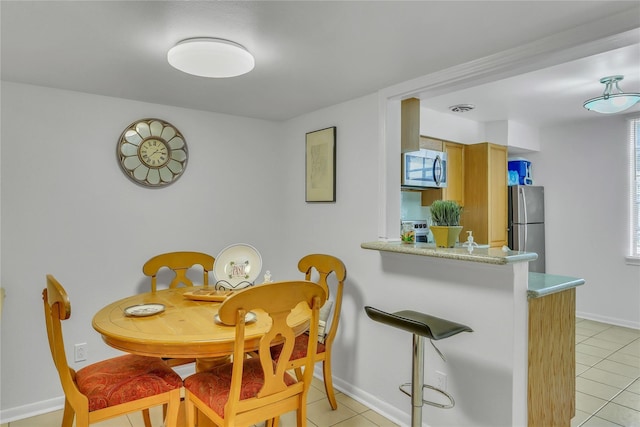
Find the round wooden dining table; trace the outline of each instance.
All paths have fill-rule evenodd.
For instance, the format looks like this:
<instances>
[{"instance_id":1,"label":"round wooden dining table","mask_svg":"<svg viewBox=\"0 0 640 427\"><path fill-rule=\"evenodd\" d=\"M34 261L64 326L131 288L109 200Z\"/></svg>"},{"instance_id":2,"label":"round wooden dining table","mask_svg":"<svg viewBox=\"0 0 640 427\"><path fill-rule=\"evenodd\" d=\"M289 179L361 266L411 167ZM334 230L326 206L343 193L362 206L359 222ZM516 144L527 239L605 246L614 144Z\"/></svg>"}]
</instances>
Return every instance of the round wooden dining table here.
<instances>
[{"instance_id":1,"label":"round wooden dining table","mask_svg":"<svg viewBox=\"0 0 640 427\"><path fill-rule=\"evenodd\" d=\"M220 324L214 320L221 302L206 301L190 299L185 294L193 293L196 288L202 291L202 287L181 287L134 295L109 304L96 313L92 322L94 329L102 335L103 339L109 346L133 354L170 358L203 359L220 358L232 354L235 338L235 327ZM253 310L258 319L246 325L245 338L245 351L250 352L258 349L260 337L266 333L271 324L270 316L260 310ZM308 329L311 310L302 302L290 315L288 321L299 335ZM144 304L164 304L164 311L151 315L139 317L127 315L125 309Z\"/></svg>"}]
</instances>

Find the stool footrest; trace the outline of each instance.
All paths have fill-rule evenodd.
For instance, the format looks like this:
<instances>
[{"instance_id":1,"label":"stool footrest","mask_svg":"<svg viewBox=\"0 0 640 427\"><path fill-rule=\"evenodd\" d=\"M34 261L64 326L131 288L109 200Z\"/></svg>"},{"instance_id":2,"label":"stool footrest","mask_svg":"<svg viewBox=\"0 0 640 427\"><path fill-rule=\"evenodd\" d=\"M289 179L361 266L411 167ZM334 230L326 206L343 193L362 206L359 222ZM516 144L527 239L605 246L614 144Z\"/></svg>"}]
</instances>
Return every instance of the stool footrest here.
<instances>
[{"instance_id":1,"label":"stool footrest","mask_svg":"<svg viewBox=\"0 0 640 427\"><path fill-rule=\"evenodd\" d=\"M423 384L423 389L426 388L433 390L440 393L446 397L447 397L450 402L449 404L443 404L425 400L426 399L422 399L423 403L443 409L450 409L455 406L455 402L452 396L448 393L440 389L433 386L427 384ZM404 389L406 387L412 387L412 383L406 383L399 386L400 391L401 391L408 396L412 398L412 393Z\"/></svg>"}]
</instances>

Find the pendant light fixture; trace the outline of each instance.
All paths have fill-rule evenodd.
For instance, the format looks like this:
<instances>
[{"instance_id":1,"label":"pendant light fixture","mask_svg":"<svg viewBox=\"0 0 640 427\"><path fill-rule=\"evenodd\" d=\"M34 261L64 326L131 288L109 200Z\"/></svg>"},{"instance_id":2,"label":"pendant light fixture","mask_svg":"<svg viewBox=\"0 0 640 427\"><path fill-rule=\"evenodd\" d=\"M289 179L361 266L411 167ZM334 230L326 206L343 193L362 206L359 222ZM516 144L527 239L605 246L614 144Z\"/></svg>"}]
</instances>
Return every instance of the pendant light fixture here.
<instances>
[{"instance_id":1,"label":"pendant light fixture","mask_svg":"<svg viewBox=\"0 0 640 427\"><path fill-rule=\"evenodd\" d=\"M621 75L615 75L601 78L600 83L605 84L605 89L602 96L590 99L583 104L584 108L596 112L608 114L621 112L631 107L639 101L640 101L640 93L623 93L620 89L618 83L620 81L625 77ZM612 92L615 86L616 92Z\"/></svg>"},{"instance_id":2,"label":"pendant light fixture","mask_svg":"<svg viewBox=\"0 0 640 427\"><path fill-rule=\"evenodd\" d=\"M247 73L255 67L255 59L248 50L241 45L225 39L200 37L182 40L168 51L167 58L170 65L179 70L192 75L211 78L222 78L238 76Z\"/></svg>"}]
</instances>

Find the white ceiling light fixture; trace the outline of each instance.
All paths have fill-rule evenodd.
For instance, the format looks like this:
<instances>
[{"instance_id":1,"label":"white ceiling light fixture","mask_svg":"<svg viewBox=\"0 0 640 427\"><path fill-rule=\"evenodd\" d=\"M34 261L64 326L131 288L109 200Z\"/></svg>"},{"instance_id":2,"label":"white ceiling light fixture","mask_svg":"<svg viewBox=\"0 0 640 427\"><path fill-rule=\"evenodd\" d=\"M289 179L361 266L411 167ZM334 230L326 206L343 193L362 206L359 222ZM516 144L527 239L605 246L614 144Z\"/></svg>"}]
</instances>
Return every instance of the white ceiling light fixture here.
<instances>
[{"instance_id":1,"label":"white ceiling light fixture","mask_svg":"<svg viewBox=\"0 0 640 427\"><path fill-rule=\"evenodd\" d=\"M232 41L216 38L199 37L182 40L168 51L167 58L170 65L179 70L192 75L211 78L224 78L237 76L248 73L255 67L255 59L248 50L241 45Z\"/></svg>"},{"instance_id":2,"label":"white ceiling light fixture","mask_svg":"<svg viewBox=\"0 0 640 427\"><path fill-rule=\"evenodd\" d=\"M640 101L640 93L623 93L619 87L618 82L623 80L624 76L618 75L600 78L600 83L605 84L605 89L602 96L586 100L583 105L586 109L600 113L609 114L621 112L631 107L635 104ZM617 92L613 93L614 86Z\"/></svg>"}]
</instances>

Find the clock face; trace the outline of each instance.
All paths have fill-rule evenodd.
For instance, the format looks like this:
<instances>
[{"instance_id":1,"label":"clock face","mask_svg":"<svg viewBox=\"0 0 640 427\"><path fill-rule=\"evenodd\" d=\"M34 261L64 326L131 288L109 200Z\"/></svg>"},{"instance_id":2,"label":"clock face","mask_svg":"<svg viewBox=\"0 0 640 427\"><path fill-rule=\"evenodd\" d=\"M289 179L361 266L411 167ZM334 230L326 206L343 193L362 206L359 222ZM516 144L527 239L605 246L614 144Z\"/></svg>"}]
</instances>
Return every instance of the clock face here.
<instances>
[{"instance_id":1,"label":"clock face","mask_svg":"<svg viewBox=\"0 0 640 427\"><path fill-rule=\"evenodd\" d=\"M142 163L151 168L159 168L165 165L169 159L169 149L166 143L162 140L152 137L141 142L139 146L139 157Z\"/></svg>"},{"instance_id":2,"label":"clock face","mask_svg":"<svg viewBox=\"0 0 640 427\"><path fill-rule=\"evenodd\" d=\"M124 130L118 142L117 151L120 166L125 174L132 180L141 185L149 187L160 187L168 185L176 181L185 170L188 158L187 146L183 136L177 129L169 123L159 119L143 119L133 123Z\"/></svg>"}]
</instances>

